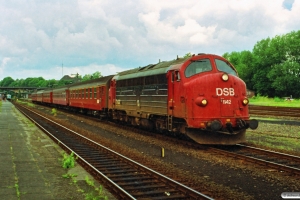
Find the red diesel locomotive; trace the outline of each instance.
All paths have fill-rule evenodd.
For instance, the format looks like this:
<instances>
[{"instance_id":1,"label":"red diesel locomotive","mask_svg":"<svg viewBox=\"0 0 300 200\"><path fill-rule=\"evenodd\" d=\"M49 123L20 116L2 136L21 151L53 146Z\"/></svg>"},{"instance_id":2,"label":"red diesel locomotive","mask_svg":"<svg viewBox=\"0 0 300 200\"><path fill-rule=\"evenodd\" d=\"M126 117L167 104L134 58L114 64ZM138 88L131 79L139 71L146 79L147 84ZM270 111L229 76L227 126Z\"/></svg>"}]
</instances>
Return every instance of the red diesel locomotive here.
<instances>
[{"instance_id":1,"label":"red diesel locomotive","mask_svg":"<svg viewBox=\"0 0 300 200\"><path fill-rule=\"evenodd\" d=\"M258 125L257 121L249 118L247 93L245 83L239 78L235 69L229 62L220 56L209 54L200 54L185 58L178 58L172 61L163 62L118 73L117 75L104 77L87 82L84 82L71 85L65 90L69 99L67 105L68 109L77 109L107 117L116 121L121 121L133 125L142 127L160 132L168 131L187 135L188 137L201 144L221 144L230 145L245 142L245 133L247 128L255 129ZM53 94L54 92L59 89L53 89ZM52 103L56 104L53 98Z\"/></svg>"}]
</instances>

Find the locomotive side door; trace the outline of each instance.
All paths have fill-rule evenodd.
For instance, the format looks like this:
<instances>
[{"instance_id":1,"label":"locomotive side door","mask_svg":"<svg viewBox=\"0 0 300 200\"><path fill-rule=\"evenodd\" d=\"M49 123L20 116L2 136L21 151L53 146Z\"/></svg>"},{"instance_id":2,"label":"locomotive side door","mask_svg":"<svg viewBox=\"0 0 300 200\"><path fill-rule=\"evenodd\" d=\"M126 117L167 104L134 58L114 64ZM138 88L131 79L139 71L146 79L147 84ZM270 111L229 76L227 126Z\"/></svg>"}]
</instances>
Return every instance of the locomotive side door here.
<instances>
[{"instance_id":1,"label":"locomotive side door","mask_svg":"<svg viewBox=\"0 0 300 200\"><path fill-rule=\"evenodd\" d=\"M173 122L172 122L174 111L174 79L175 74L173 70L172 71L168 71L167 75L168 83L168 95L167 112L168 116L167 117L167 127L169 131L172 131L172 126Z\"/></svg>"}]
</instances>

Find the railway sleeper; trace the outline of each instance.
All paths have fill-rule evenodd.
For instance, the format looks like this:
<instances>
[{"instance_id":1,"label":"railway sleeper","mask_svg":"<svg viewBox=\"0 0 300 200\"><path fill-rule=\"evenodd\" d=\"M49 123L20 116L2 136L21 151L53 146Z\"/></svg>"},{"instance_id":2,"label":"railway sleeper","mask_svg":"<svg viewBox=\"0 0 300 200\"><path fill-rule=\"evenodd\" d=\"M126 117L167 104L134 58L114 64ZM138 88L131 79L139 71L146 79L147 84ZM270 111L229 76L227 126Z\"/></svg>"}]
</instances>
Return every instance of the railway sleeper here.
<instances>
[{"instance_id":1,"label":"railway sleeper","mask_svg":"<svg viewBox=\"0 0 300 200\"><path fill-rule=\"evenodd\" d=\"M98 168L102 168L106 169L107 167L118 168L126 167L127 165L123 163L108 163L102 164L101 162L93 163L91 162L93 165L94 166L98 169Z\"/></svg>"},{"instance_id":2,"label":"railway sleeper","mask_svg":"<svg viewBox=\"0 0 300 200\"><path fill-rule=\"evenodd\" d=\"M153 184L151 185L137 185L133 186L123 187L126 191L143 190L145 190L159 188L166 186L162 184Z\"/></svg>"},{"instance_id":3,"label":"railway sleeper","mask_svg":"<svg viewBox=\"0 0 300 200\"><path fill-rule=\"evenodd\" d=\"M124 188L129 187L141 186L142 185L152 184L156 183L159 184L161 183L156 180L142 180L144 181L129 182L119 183L118 185Z\"/></svg>"},{"instance_id":4,"label":"railway sleeper","mask_svg":"<svg viewBox=\"0 0 300 200\"><path fill-rule=\"evenodd\" d=\"M151 195L151 196L154 195L160 195L165 196L170 195L171 197L171 194L173 199L174 198L172 194L175 194L178 195L178 190L172 189L168 189L166 192L166 189L159 189L161 190L157 190L142 192L134 192L130 193L133 194L131 195L137 198L143 197ZM182 195L179 196L182 197Z\"/></svg>"},{"instance_id":5,"label":"railway sleeper","mask_svg":"<svg viewBox=\"0 0 300 200\"><path fill-rule=\"evenodd\" d=\"M111 175L112 174L116 174L129 173L133 173L138 171L134 169L127 167L129 168L122 170L124 169L119 170L121 169L114 170L110 170Z\"/></svg>"},{"instance_id":6,"label":"railway sleeper","mask_svg":"<svg viewBox=\"0 0 300 200\"><path fill-rule=\"evenodd\" d=\"M119 178L130 177L138 176L140 174L138 174L134 172L134 173L125 172L121 174L106 174L107 177L111 179Z\"/></svg>"},{"instance_id":7,"label":"railway sleeper","mask_svg":"<svg viewBox=\"0 0 300 200\"><path fill-rule=\"evenodd\" d=\"M115 164L117 164L115 165L120 164L120 160L111 158L93 158L92 160L95 162L101 162L101 164L105 165L109 164L111 165Z\"/></svg>"},{"instance_id":8,"label":"railway sleeper","mask_svg":"<svg viewBox=\"0 0 300 200\"><path fill-rule=\"evenodd\" d=\"M113 181L117 183L120 182L124 182L131 181L133 182L138 181L149 180L153 180L153 178L149 177L144 177L146 176L142 177L138 176L140 177L134 177L122 178L114 180Z\"/></svg>"}]
</instances>

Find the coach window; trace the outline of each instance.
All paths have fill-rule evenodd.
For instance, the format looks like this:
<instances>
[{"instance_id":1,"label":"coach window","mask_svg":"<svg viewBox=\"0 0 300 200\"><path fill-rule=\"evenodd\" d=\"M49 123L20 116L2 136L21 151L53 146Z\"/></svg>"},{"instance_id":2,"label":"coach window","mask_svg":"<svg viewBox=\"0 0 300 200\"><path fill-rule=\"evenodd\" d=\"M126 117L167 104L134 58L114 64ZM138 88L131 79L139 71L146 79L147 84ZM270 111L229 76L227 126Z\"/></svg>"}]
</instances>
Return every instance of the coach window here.
<instances>
[{"instance_id":1,"label":"coach window","mask_svg":"<svg viewBox=\"0 0 300 200\"><path fill-rule=\"evenodd\" d=\"M94 99L97 99L97 88L94 87Z\"/></svg>"},{"instance_id":2,"label":"coach window","mask_svg":"<svg viewBox=\"0 0 300 200\"><path fill-rule=\"evenodd\" d=\"M225 73L231 74L235 76L237 76L237 72L231 67L229 63L222 61L224 60L215 59L215 62L218 69L220 71L227 72Z\"/></svg>"},{"instance_id":3,"label":"coach window","mask_svg":"<svg viewBox=\"0 0 300 200\"><path fill-rule=\"evenodd\" d=\"M89 88L89 98L92 99L92 88Z\"/></svg>"},{"instance_id":4,"label":"coach window","mask_svg":"<svg viewBox=\"0 0 300 200\"><path fill-rule=\"evenodd\" d=\"M212 69L211 63L209 59L201 59L203 60L199 60L191 61L191 62L188 66L185 71L185 77L190 77L196 74L198 74L204 72L211 71Z\"/></svg>"}]
</instances>

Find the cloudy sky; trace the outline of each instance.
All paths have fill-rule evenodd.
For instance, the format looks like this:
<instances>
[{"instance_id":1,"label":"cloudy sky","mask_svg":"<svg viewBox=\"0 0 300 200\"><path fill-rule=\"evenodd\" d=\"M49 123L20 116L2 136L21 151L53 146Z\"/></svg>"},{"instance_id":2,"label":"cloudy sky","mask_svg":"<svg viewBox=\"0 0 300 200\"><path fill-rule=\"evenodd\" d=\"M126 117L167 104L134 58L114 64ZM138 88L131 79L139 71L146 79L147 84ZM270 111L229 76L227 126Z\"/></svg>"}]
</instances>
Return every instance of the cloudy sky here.
<instances>
[{"instance_id":1,"label":"cloudy sky","mask_svg":"<svg viewBox=\"0 0 300 200\"><path fill-rule=\"evenodd\" d=\"M9 76L15 79L41 76L46 79L59 79L64 75L78 74L82 75L89 74L99 71L104 75L114 74L123 70L155 63L159 60L170 60L175 59L177 55L182 56L189 52L194 53L211 53L221 55L226 52L252 50L255 43L265 38L300 30L300 0L147 0L79 0L75 1L65 0L0 0L0 80Z\"/></svg>"}]
</instances>

